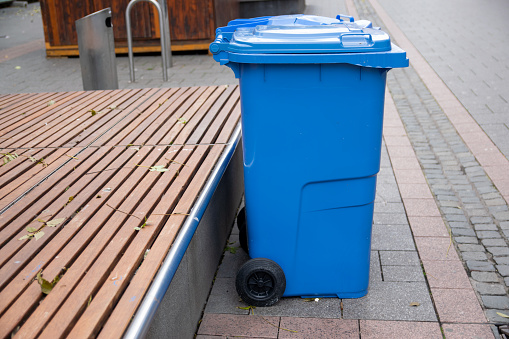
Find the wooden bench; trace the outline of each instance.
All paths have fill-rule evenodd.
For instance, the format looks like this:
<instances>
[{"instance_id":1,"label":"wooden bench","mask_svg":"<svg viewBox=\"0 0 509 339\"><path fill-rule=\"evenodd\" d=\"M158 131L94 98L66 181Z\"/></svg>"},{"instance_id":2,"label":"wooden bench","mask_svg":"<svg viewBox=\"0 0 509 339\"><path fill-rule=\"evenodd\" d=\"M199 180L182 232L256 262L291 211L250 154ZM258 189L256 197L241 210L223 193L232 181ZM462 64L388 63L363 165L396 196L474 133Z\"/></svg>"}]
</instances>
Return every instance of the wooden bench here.
<instances>
[{"instance_id":1,"label":"wooden bench","mask_svg":"<svg viewBox=\"0 0 509 339\"><path fill-rule=\"evenodd\" d=\"M178 234L195 205L218 161L231 161L223 154L238 142L238 127L240 116L239 90L235 85L205 87L0 95L0 165L0 194L0 337L6 337L15 332L17 337L121 337L130 324ZM209 265L216 265L234 216L231 206L238 206L242 190L238 174L233 174L234 192L224 193L217 206L224 205L228 210L218 233L224 233ZM38 275L50 283L58 280L48 294L43 294ZM213 271L202 279L213 281ZM189 320L196 326L200 314Z\"/></svg>"}]
</instances>

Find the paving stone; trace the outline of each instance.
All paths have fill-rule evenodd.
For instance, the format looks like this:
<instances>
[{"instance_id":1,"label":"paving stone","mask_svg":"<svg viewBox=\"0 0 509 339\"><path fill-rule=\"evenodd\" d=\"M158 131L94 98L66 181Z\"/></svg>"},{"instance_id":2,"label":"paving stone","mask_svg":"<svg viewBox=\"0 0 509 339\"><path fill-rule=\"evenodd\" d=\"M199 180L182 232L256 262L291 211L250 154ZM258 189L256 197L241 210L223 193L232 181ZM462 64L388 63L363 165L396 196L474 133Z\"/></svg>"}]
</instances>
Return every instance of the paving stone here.
<instances>
[{"instance_id":1,"label":"paving stone","mask_svg":"<svg viewBox=\"0 0 509 339\"><path fill-rule=\"evenodd\" d=\"M483 223L488 224L492 224L493 222L493 220L489 217L481 217L475 216L477 217L471 217L470 220L473 224L481 224Z\"/></svg>"},{"instance_id":2,"label":"paving stone","mask_svg":"<svg viewBox=\"0 0 509 339\"><path fill-rule=\"evenodd\" d=\"M420 267L420 261L416 251L379 251L382 266L401 266L416 265Z\"/></svg>"},{"instance_id":3,"label":"paving stone","mask_svg":"<svg viewBox=\"0 0 509 339\"><path fill-rule=\"evenodd\" d=\"M495 231L476 231L477 235L480 239L491 238L501 238L501 236L499 232Z\"/></svg>"},{"instance_id":4,"label":"paving stone","mask_svg":"<svg viewBox=\"0 0 509 339\"><path fill-rule=\"evenodd\" d=\"M207 302L204 313L248 314L249 310L238 309L238 307L246 307L247 305L242 301L237 293L235 286L235 278L216 278Z\"/></svg>"},{"instance_id":5,"label":"paving stone","mask_svg":"<svg viewBox=\"0 0 509 339\"><path fill-rule=\"evenodd\" d=\"M440 327L437 322L402 322L390 321L368 320L360 320L360 331L363 339L372 339L395 338L395 336L402 338L413 338L417 339L432 338L442 338ZM334 336L335 338L339 338L338 336Z\"/></svg>"},{"instance_id":6,"label":"paving stone","mask_svg":"<svg viewBox=\"0 0 509 339\"><path fill-rule=\"evenodd\" d=\"M480 306L474 291L470 289L432 288L432 293L436 308L442 322L463 323L485 323L485 318L484 313Z\"/></svg>"},{"instance_id":7,"label":"paving stone","mask_svg":"<svg viewBox=\"0 0 509 339\"><path fill-rule=\"evenodd\" d=\"M442 207L441 209L442 213L443 213L447 215L451 214L464 215L464 212L460 209L456 208Z\"/></svg>"},{"instance_id":8,"label":"paving stone","mask_svg":"<svg viewBox=\"0 0 509 339\"><path fill-rule=\"evenodd\" d=\"M467 222L467 218L463 215L447 215L444 217L446 221L451 222Z\"/></svg>"},{"instance_id":9,"label":"paving stone","mask_svg":"<svg viewBox=\"0 0 509 339\"><path fill-rule=\"evenodd\" d=\"M448 224L450 228L469 228L469 230L472 226L467 222L449 222L446 224Z\"/></svg>"},{"instance_id":10,"label":"paving stone","mask_svg":"<svg viewBox=\"0 0 509 339\"><path fill-rule=\"evenodd\" d=\"M467 251L478 252L484 252L485 250L483 246L482 245L474 244L459 244L458 247L461 252Z\"/></svg>"},{"instance_id":11,"label":"paving stone","mask_svg":"<svg viewBox=\"0 0 509 339\"><path fill-rule=\"evenodd\" d=\"M493 214L496 219L498 220L505 221L509 220L509 212L498 212Z\"/></svg>"},{"instance_id":12,"label":"paving stone","mask_svg":"<svg viewBox=\"0 0 509 339\"><path fill-rule=\"evenodd\" d=\"M497 226L494 224L474 224L474 229L477 231L494 231L498 230Z\"/></svg>"},{"instance_id":13,"label":"paving stone","mask_svg":"<svg viewBox=\"0 0 509 339\"><path fill-rule=\"evenodd\" d=\"M509 222L505 221L504 222L500 222L500 227L503 229L509 229Z\"/></svg>"},{"instance_id":14,"label":"paving stone","mask_svg":"<svg viewBox=\"0 0 509 339\"><path fill-rule=\"evenodd\" d=\"M279 326L280 328L289 329L297 332L293 332L281 330L279 332L278 338L359 338L359 324L357 320L333 319L321 319L306 317L282 317Z\"/></svg>"},{"instance_id":15,"label":"paving stone","mask_svg":"<svg viewBox=\"0 0 509 339\"><path fill-rule=\"evenodd\" d=\"M341 318L341 313L340 300L337 298L320 298L318 302L313 301L309 302L302 298L298 297L290 297L286 298L283 298L274 305L270 307L264 307L256 308L255 314L265 316L305 317L330 318Z\"/></svg>"},{"instance_id":16,"label":"paving stone","mask_svg":"<svg viewBox=\"0 0 509 339\"><path fill-rule=\"evenodd\" d=\"M481 298L484 304L487 308L505 309L509 309L509 297L507 296L489 296L485 295L487 296L481 296Z\"/></svg>"},{"instance_id":17,"label":"paving stone","mask_svg":"<svg viewBox=\"0 0 509 339\"><path fill-rule=\"evenodd\" d=\"M408 223L407 217L406 214L401 213L397 214L383 213L376 213L378 214L374 214L373 220L374 224L381 225L393 224L398 225L407 225Z\"/></svg>"},{"instance_id":18,"label":"paving stone","mask_svg":"<svg viewBox=\"0 0 509 339\"><path fill-rule=\"evenodd\" d=\"M476 244L478 243L478 239L475 237L458 236L453 239L459 244Z\"/></svg>"},{"instance_id":19,"label":"paving stone","mask_svg":"<svg viewBox=\"0 0 509 339\"><path fill-rule=\"evenodd\" d=\"M491 329L489 325L479 324L443 324L443 329L446 339L454 339L477 338L492 338L493 334Z\"/></svg>"},{"instance_id":20,"label":"paving stone","mask_svg":"<svg viewBox=\"0 0 509 339\"><path fill-rule=\"evenodd\" d=\"M490 263L485 261L481 261L467 260L466 264L470 271L474 271L495 272L495 268L493 264Z\"/></svg>"},{"instance_id":21,"label":"paving stone","mask_svg":"<svg viewBox=\"0 0 509 339\"><path fill-rule=\"evenodd\" d=\"M279 323L279 318L268 317L265 319L258 317L247 315L219 314L205 314L198 330L198 334L203 335L236 336L260 337L267 338L278 338L278 328L270 324Z\"/></svg>"},{"instance_id":22,"label":"paving stone","mask_svg":"<svg viewBox=\"0 0 509 339\"><path fill-rule=\"evenodd\" d=\"M484 252L461 252L461 256L463 260L480 260L480 261L488 259L486 253Z\"/></svg>"},{"instance_id":23,"label":"paving stone","mask_svg":"<svg viewBox=\"0 0 509 339\"><path fill-rule=\"evenodd\" d=\"M380 225L374 224L372 232L372 242L371 249L374 250L386 251L387 250L415 250L415 246L412 237L410 229L408 225Z\"/></svg>"},{"instance_id":24,"label":"paving stone","mask_svg":"<svg viewBox=\"0 0 509 339\"><path fill-rule=\"evenodd\" d=\"M454 236L464 236L475 237L476 235L475 231L473 229L465 228L451 228L451 231Z\"/></svg>"},{"instance_id":25,"label":"paving stone","mask_svg":"<svg viewBox=\"0 0 509 339\"><path fill-rule=\"evenodd\" d=\"M497 264L502 265L509 265L509 257L505 256L500 257L498 256L493 257L493 258Z\"/></svg>"},{"instance_id":26,"label":"paving stone","mask_svg":"<svg viewBox=\"0 0 509 339\"><path fill-rule=\"evenodd\" d=\"M372 284L366 297L358 299L343 299L343 315L344 319L394 320L417 321L436 321L436 317L426 284L425 282L383 282L376 284ZM409 305L414 302L418 302L421 306L415 307Z\"/></svg>"},{"instance_id":27,"label":"paving stone","mask_svg":"<svg viewBox=\"0 0 509 339\"><path fill-rule=\"evenodd\" d=\"M374 209L374 213L395 213L404 214L405 212L404 206L403 203L391 203L382 202L378 203L375 203Z\"/></svg>"},{"instance_id":28,"label":"paving stone","mask_svg":"<svg viewBox=\"0 0 509 339\"><path fill-rule=\"evenodd\" d=\"M509 277L509 265L496 265L496 268L499 273L503 276L505 277Z\"/></svg>"},{"instance_id":29,"label":"paving stone","mask_svg":"<svg viewBox=\"0 0 509 339\"><path fill-rule=\"evenodd\" d=\"M481 242L484 246L507 246L507 244L505 240L501 239L482 239Z\"/></svg>"},{"instance_id":30,"label":"paving stone","mask_svg":"<svg viewBox=\"0 0 509 339\"><path fill-rule=\"evenodd\" d=\"M509 323L509 319L501 316L496 313L508 314L508 310L506 309L487 309L486 312L486 317L490 322L500 324L507 324Z\"/></svg>"},{"instance_id":31,"label":"paving stone","mask_svg":"<svg viewBox=\"0 0 509 339\"><path fill-rule=\"evenodd\" d=\"M505 256L509 255L509 247L486 247L487 251L491 253L495 256Z\"/></svg>"},{"instance_id":32,"label":"paving stone","mask_svg":"<svg viewBox=\"0 0 509 339\"><path fill-rule=\"evenodd\" d=\"M421 266L382 266L383 276L383 280L386 281L406 282L409 281L425 281L425 280Z\"/></svg>"},{"instance_id":33,"label":"paving stone","mask_svg":"<svg viewBox=\"0 0 509 339\"><path fill-rule=\"evenodd\" d=\"M217 272L216 277L221 278L232 278L236 277L237 271L245 262L249 260L249 256L241 249L239 248L235 254L229 253L231 252L226 252L220 265Z\"/></svg>"},{"instance_id":34,"label":"paving stone","mask_svg":"<svg viewBox=\"0 0 509 339\"><path fill-rule=\"evenodd\" d=\"M423 260L423 266L427 277L428 283L431 288L471 288L471 285L462 263L454 260L449 261L445 261Z\"/></svg>"},{"instance_id":35,"label":"paving stone","mask_svg":"<svg viewBox=\"0 0 509 339\"><path fill-rule=\"evenodd\" d=\"M499 282L499 277L496 273L492 272L482 272L475 271L471 272L471 277L475 280L481 282Z\"/></svg>"},{"instance_id":36,"label":"paving stone","mask_svg":"<svg viewBox=\"0 0 509 339\"><path fill-rule=\"evenodd\" d=\"M473 285L476 291L482 295L506 295L506 292L504 287L499 283L490 283L473 281Z\"/></svg>"}]
</instances>

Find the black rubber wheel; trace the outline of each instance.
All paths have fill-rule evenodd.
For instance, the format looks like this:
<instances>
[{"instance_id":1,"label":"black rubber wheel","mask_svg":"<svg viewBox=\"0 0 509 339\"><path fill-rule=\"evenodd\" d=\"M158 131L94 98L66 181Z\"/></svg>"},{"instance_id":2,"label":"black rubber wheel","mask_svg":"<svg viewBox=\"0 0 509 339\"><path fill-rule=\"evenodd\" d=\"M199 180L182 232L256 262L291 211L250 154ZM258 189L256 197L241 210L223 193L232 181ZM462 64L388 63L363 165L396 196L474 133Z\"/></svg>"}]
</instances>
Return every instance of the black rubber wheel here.
<instances>
[{"instance_id":1,"label":"black rubber wheel","mask_svg":"<svg viewBox=\"0 0 509 339\"><path fill-rule=\"evenodd\" d=\"M236 277L236 288L239 295L247 304L258 307L266 307L274 305L282 296L286 287L286 281L284 273L280 266L272 260L264 258L257 258L248 260L239 270Z\"/></svg>"},{"instance_id":2,"label":"black rubber wheel","mask_svg":"<svg viewBox=\"0 0 509 339\"><path fill-rule=\"evenodd\" d=\"M239 212L237 216L237 225L239 229L239 240L241 248L248 254L249 254L248 244L247 233L247 227L246 216L245 207L243 207Z\"/></svg>"}]
</instances>

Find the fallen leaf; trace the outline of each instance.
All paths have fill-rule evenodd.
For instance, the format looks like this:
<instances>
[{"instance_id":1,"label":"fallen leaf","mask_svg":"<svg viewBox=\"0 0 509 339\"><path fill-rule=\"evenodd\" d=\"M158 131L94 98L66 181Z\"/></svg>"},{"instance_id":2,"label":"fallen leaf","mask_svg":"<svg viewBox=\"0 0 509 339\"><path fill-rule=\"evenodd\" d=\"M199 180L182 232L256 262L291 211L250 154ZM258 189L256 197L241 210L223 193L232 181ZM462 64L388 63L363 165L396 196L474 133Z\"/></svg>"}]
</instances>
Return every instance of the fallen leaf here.
<instances>
[{"instance_id":1,"label":"fallen leaf","mask_svg":"<svg viewBox=\"0 0 509 339\"><path fill-rule=\"evenodd\" d=\"M18 156L15 152L11 153L8 152L3 154L4 155L3 160L4 164L2 165L5 165L10 162L16 159Z\"/></svg>"},{"instance_id":2,"label":"fallen leaf","mask_svg":"<svg viewBox=\"0 0 509 339\"><path fill-rule=\"evenodd\" d=\"M46 226L51 227L55 227L60 224L64 221L65 221L65 218L60 218L58 219L54 219L47 222L46 221Z\"/></svg>"},{"instance_id":3,"label":"fallen leaf","mask_svg":"<svg viewBox=\"0 0 509 339\"><path fill-rule=\"evenodd\" d=\"M37 240L41 238L44 234L44 232L42 231L40 231L34 234L35 241L36 240Z\"/></svg>"},{"instance_id":4,"label":"fallen leaf","mask_svg":"<svg viewBox=\"0 0 509 339\"><path fill-rule=\"evenodd\" d=\"M42 275L40 271L37 275L37 280L39 284L41 287L41 292L47 295L48 294L50 293L53 287L53 284L42 277Z\"/></svg>"},{"instance_id":5,"label":"fallen leaf","mask_svg":"<svg viewBox=\"0 0 509 339\"><path fill-rule=\"evenodd\" d=\"M508 315L498 312L495 313L500 316L505 318L509 318L509 315Z\"/></svg>"},{"instance_id":6,"label":"fallen leaf","mask_svg":"<svg viewBox=\"0 0 509 339\"><path fill-rule=\"evenodd\" d=\"M21 69L21 66L15 66L16 71L17 70Z\"/></svg>"},{"instance_id":7,"label":"fallen leaf","mask_svg":"<svg viewBox=\"0 0 509 339\"><path fill-rule=\"evenodd\" d=\"M321 299L319 298L303 298L303 301L308 302L317 302Z\"/></svg>"},{"instance_id":8,"label":"fallen leaf","mask_svg":"<svg viewBox=\"0 0 509 339\"><path fill-rule=\"evenodd\" d=\"M420 303L416 302L411 302L410 305L411 306L415 307L420 306Z\"/></svg>"},{"instance_id":9,"label":"fallen leaf","mask_svg":"<svg viewBox=\"0 0 509 339\"><path fill-rule=\"evenodd\" d=\"M47 106L50 106L55 104L55 101L54 100L50 100L47 104Z\"/></svg>"},{"instance_id":10,"label":"fallen leaf","mask_svg":"<svg viewBox=\"0 0 509 339\"><path fill-rule=\"evenodd\" d=\"M74 196L70 196L68 199L68 202L64 205L66 206L71 202L74 200Z\"/></svg>"},{"instance_id":11,"label":"fallen leaf","mask_svg":"<svg viewBox=\"0 0 509 339\"><path fill-rule=\"evenodd\" d=\"M38 228L31 227L27 227L26 230L31 233L34 233L38 231Z\"/></svg>"},{"instance_id":12,"label":"fallen leaf","mask_svg":"<svg viewBox=\"0 0 509 339\"><path fill-rule=\"evenodd\" d=\"M187 123L187 122L188 121L183 118L178 118L178 122L182 123L184 125Z\"/></svg>"},{"instance_id":13,"label":"fallen leaf","mask_svg":"<svg viewBox=\"0 0 509 339\"><path fill-rule=\"evenodd\" d=\"M33 237L33 235L25 235L20 238L17 240L22 240L29 239Z\"/></svg>"},{"instance_id":14,"label":"fallen leaf","mask_svg":"<svg viewBox=\"0 0 509 339\"><path fill-rule=\"evenodd\" d=\"M164 165L155 165L157 166L153 166L149 168L150 171L165 172L169 170L169 169L164 167Z\"/></svg>"},{"instance_id":15,"label":"fallen leaf","mask_svg":"<svg viewBox=\"0 0 509 339\"><path fill-rule=\"evenodd\" d=\"M245 307L237 307L238 309L247 310L255 309L257 307L253 306L247 306Z\"/></svg>"},{"instance_id":16,"label":"fallen leaf","mask_svg":"<svg viewBox=\"0 0 509 339\"><path fill-rule=\"evenodd\" d=\"M238 248L236 247L234 247L226 246L225 250L230 252L230 253L234 254L236 253Z\"/></svg>"}]
</instances>

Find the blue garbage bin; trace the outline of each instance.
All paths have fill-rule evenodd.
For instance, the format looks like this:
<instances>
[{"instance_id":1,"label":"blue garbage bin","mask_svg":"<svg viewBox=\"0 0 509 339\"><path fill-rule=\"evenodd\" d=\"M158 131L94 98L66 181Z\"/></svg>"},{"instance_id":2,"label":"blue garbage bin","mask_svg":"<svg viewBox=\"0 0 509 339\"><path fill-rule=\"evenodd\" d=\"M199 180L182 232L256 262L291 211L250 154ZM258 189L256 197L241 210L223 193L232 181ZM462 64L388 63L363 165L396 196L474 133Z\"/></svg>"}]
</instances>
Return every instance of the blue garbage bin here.
<instances>
[{"instance_id":1,"label":"blue garbage bin","mask_svg":"<svg viewBox=\"0 0 509 339\"><path fill-rule=\"evenodd\" d=\"M250 260L238 271L237 290L244 300L253 306L268 306L285 296L358 298L367 294L369 276L371 235L377 175L380 163L386 73L392 68L409 66L405 51L392 44L388 35L379 29L374 29L368 21L353 21L352 17L342 16L331 18L303 15L289 15L236 20L216 30L216 40L210 46L214 59L233 70L240 83L247 235Z\"/></svg>"}]
</instances>

